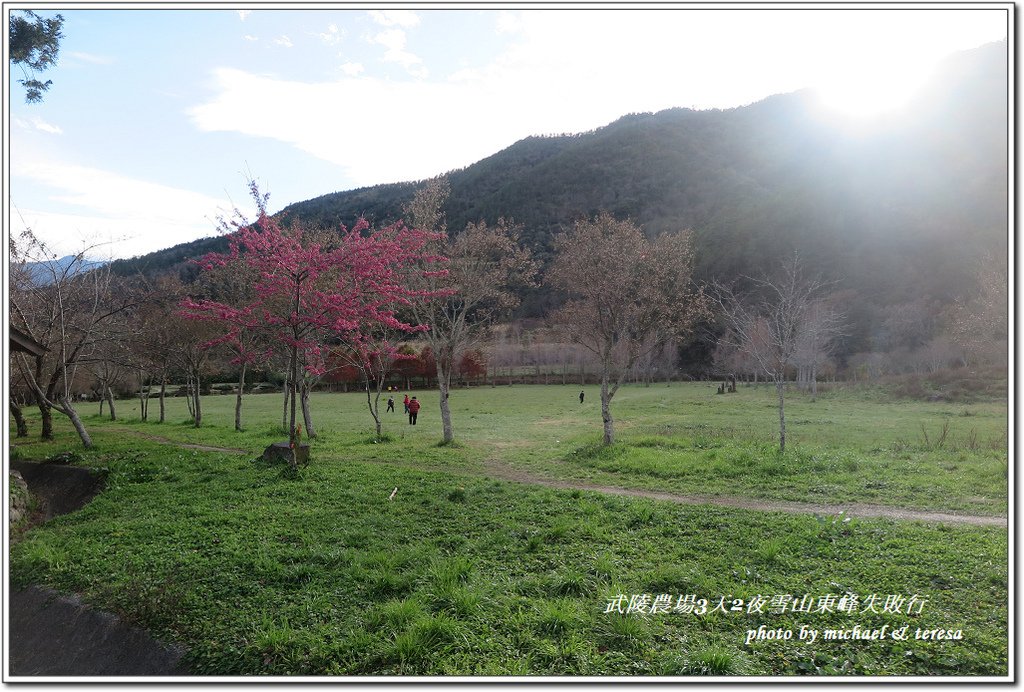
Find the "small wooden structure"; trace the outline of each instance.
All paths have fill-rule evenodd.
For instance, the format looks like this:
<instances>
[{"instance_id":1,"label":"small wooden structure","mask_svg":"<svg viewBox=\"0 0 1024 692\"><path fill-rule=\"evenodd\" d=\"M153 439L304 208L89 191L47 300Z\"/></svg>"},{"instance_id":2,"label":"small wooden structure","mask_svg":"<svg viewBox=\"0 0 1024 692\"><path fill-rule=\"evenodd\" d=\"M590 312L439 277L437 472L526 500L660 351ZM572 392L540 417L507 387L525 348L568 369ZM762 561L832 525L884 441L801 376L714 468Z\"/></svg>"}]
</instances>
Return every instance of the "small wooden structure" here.
<instances>
[{"instance_id":1,"label":"small wooden structure","mask_svg":"<svg viewBox=\"0 0 1024 692\"><path fill-rule=\"evenodd\" d=\"M40 356L46 351L45 347L37 342L28 335L13 326L9 325L9 347L11 352L22 352L27 353L33 356Z\"/></svg>"}]
</instances>

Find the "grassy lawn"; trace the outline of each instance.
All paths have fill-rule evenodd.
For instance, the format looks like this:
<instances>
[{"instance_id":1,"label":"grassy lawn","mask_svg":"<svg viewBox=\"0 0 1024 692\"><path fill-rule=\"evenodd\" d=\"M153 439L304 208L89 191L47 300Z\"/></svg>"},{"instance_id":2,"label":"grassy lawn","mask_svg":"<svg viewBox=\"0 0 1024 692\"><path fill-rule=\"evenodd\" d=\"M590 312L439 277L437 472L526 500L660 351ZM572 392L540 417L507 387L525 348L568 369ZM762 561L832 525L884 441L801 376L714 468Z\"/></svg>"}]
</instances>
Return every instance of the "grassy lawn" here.
<instances>
[{"instance_id":1,"label":"grassy lawn","mask_svg":"<svg viewBox=\"0 0 1024 692\"><path fill-rule=\"evenodd\" d=\"M496 464L545 477L660 490L810 501L850 501L991 514L1006 511L1006 404L895 403L847 392L827 394L814 403L794 394L788 407L792 446L782 458L774 452L772 391L741 387L737 394L716 396L711 385L624 388L614 402L621 442L609 450L599 449L600 415L595 387L580 406L577 387L525 386L458 390L450 396L459 445L440 447L435 393L415 392L425 401L417 427L389 413L386 442L374 445L364 397L321 393L312 400L318 431L311 464L296 476L253 459L280 434L281 398L269 394L246 399L246 432L234 432L231 396L204 399L204 429L187 426L183 400L172 400L168 424L139 423L129 401L121 402L117 424L86 415L97 446L81 451L69 426L58 418L58 441L14 440L18 457L37 459L68 449L80 451L81 464L108 469L108 489L84 509L33 530L11 548L11 577L15 584L39 583L82 594L86 602L116 611L189 649L188 662L198 672L215 674L426 675L1007 675L1007 533L1005 529L792 515L685 505L510 483L486 477ZM825 630L847 631L856 625L866 629L908 627L909 640L823 640ZM652 606L671 596L669 612L605 613L618 596L650 596ZM927 599L920 612L882 612L889 596ZM916 640L916 629L961 630L960 640ZM158 442L154 436L180 443L247 449L249 454L202 451ZM673 609L686 594L709 602L703 615ZM847 593L858 596L857 609L843 612L828 606ZM755 638L760 627L793 632L791 640ZM798 638L802 626L820 633L814 643ZM796 597L782 613L777 605L783 595Z\"/></svg>"}]
</instances>

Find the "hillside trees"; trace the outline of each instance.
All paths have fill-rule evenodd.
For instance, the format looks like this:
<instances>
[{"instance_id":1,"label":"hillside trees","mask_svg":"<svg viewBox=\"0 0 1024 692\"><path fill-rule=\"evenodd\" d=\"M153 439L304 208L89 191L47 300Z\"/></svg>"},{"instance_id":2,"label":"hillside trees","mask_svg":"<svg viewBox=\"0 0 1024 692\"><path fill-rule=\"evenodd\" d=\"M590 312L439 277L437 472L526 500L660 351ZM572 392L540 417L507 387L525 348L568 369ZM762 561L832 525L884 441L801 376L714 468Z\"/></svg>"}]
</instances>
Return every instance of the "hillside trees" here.
<instances>
[{"instance_id":1,"label":"hillside trees","mask_svg":"<svg viewBox=\"0 0 1024 692\"><path fill-rule=\"evenodd\" d=\"M953 340L964 350L967 360L972 363L995 363L1006 362L1009 330L1008 325L1009 305L1008 298L1009 284L1006 261L990 255L983 258L979 263L975 273L976 286L972 292L959 298L950 309L950 329Z\"/></svg>"},{"instance_id":2,"label":"hillside trees","mask_svg":"<svg viewBox=\"0 0 1024 692\"><path fill-rule=\"evenodd\" d=\"M650 242L633 222L616 220L606 212L592 219L578 222L572 230L556 238L557 255L547 276L549 284L567 293L568 300L552 320L561 325L568 337L594 355L600 369L603 441L606 446L614 443L614 424L611 412L611 401L635 364L642 358L661 349L671 340L686 337L697 321L708 315L708 302L703 293L691 286L694 256L690 233L665 234Z\"/></svg>"},{"instance_id":3,"label":"hillside trees","mask_svg":"<svg viewBox=\"0 0 1024 692\"><path fill-rule=\"evenodd\" d=\"M822 302L824 290L829 285L821 279L806 277L798 255L794 254L783 266L778 276L752 279L753 289L749 295L738 295L729 287L717 285L718 301L726 327L724 339L733 347L753 360L761 371L771 378L776 387L779 422L779 440L780 452L785 450L786 435L784 401L787 368L804 365L812 368L840 332L842 318Z\"/></svg>"},{"instance_id":4,"label":"hillside trees","mask_svg":"<svg viewBox=\"0 0 1024 692\"><path fill-rule=\"evenodd\" d=\"M425 334L436 364L444 443L453 442L454 436L449 399L451 379L463 353L470 350L496 317L514 308L520 301L515 289L532 285L538 268L529 251L518 243L520 228L501 218L494 226L482 222L469 224L454 238L448 237L442 207L450 192L446 179L436 178L420 188L405 209L407 219L413 226L429 230L436 235L430 249L447 259L447 272L438 272L420 267L411 279L425 297L413 302L412 307L416 320L430 327Z\"/></svg>"}]
</instances>

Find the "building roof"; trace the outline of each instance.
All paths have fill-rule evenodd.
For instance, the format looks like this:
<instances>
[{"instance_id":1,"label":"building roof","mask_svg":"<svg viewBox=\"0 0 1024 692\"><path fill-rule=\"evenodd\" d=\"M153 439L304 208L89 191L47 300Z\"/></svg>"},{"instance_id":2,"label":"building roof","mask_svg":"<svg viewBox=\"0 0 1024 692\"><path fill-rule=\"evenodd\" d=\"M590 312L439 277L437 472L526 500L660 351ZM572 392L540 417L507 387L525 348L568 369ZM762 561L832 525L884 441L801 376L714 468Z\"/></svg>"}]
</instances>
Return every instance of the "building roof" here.
<instances>
[{"instance_id":1,"label":"building roof","mask_svg":"<svg viewBox=\"0 0 1024 692\"><path fill-rule=\"evenodd\" d=\"M36 356L42 355L46 351L45 347L20 330L12 326L9 326L9 343L11 352L24 352Z\"/></svg>"}]
</instances>

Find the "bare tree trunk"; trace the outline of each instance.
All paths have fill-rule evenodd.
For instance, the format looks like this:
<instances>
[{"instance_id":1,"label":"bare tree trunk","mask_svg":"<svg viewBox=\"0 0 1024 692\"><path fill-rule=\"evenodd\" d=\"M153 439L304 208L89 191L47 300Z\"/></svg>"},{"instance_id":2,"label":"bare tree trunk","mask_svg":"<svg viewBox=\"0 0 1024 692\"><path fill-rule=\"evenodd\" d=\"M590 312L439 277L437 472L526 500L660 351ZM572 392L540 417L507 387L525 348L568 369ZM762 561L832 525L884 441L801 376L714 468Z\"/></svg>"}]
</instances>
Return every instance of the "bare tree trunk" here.
<instances>
[{"instance_id":1,"label":"bare tree trunk","mask_svg":"<svg viewBox=\"0 0 1024 692\"><path fill-rule=\"evenodd\" d=\"M454 441L454 435L448 398L449 394L449 373L446 372L439 358L437 365L438 384L440 393L440 407L443 432L443 440L445 443Z\"/></svg>"},{"instance_id":2,"label":"bare tree trunk","mask_svg":"<svg viewBox=\"0 0 1024 692\"><path fill-rule=\"evenodd\" d=\"M294 446L298 444L298 438L296 426L296 410L298 395L298 380L297 347L293 345L291 349L289 384L290 399L288 429L290 442L293 448L292 461L292 466L296 468L297 464L294 453Z\"/></svg>"},{"instance_id":3,"label":"bare tree trunk","mask_svg":"<svg viewBox=\"0 0 1024 692\"><path fill-rule=\"evenodd\" d=\"M601 408L604 432L603 445L610 445L614 443L614 426L612 416L610 410L610 403L612 395L610 391L607 373L602 374L601 389Z\"/></svg>"},{"instance_id":4,"label":"bare tree trunk","mask_svg":"<svg viewBox=\"0 0 1024 692\"><path fill-rule=\"evenodd\" d=\"M84 447L91 448L92 446L91 438L84 426L77 412L72 405L69 399L65 397L61 397L60 402L61 410L71 421L76 431L79 435Z\"/></svg>"},{"instance_id":5,"label":"bare tree trunk","mask_svg":"<svg viewBox=\"0 0 1024 692\"><path fill-rule=\"evenodd\" d=\"M282 431L288 432L288 406L290 399L291 390L290 375L286 374L284 383L283 384L284 396L282 418Z\"/></svg>"},{"instance_id":6,"label":"bare tree trunk","mask_svg":"<svg viewBox=\"0 0 1024 692\"><path fill-rule=\"evenodd\" d=\"M165 404L166 392L166 373L161 374L161 385L159 397L159 408L160 412L159 419L159 423L164 423L166 414Z\"/></svg>"},{"instance_id":7,"label":"bare tree trunk","mask_svg":"<svg viewBox=\"0 0 1024 692\"><path fill-rule=\"evenodd\" d=\"M44 401L39 401L38 406L41 416L41 440L50 441L54 439L53 426L52 409L50 405Z\"/></svg>"},{"instance_id":8,"label":"bare tree trunk","mask_svg":"<svg viewBox=\"0 0 1024 692\"><path fill-rule=\"evenodd\" d=\"M235 415L235 431L242 431L241 422L242 398L243 394L247 364L243 362L240 375L239 386L236 398Z\"/></svg>"},{"instance_id":9,"label":"bare tree trunk","mask_svg":"<svg viewBox=\"0 0 1024 692\"><path fill-rule=\"evenodd\" d=\"M778 375L775 377L778 402L780 433L779 439L780 443L780 452L784 452L785 448L786 432L784 410L784 377Z\"/></svg>"},{"instance_id":10,"label":"bare tree trunk","mask_svg":"<svg viewBox=\"0 0 1024 692\"><path fill-rule=\"evenodd\" d=\"M810 369L811 387L811 401L814 402L816 401L817 391L817 376L816 365L812 365Z\"/></svg>"},{"instance_id":11,"label":"bare tree trunk","mask_svg":"<svg viewBox=\"0 0 1024 692\"><path fill-rule=\"evenodd\" d=\"M45 441L50 441L54 439L52 409L50 401L38 385L42 374L43 362L42 356L37 356L34 360L35 377L33 377L26 361L20 361L24 376L31 389L41 416L41 429L40 438Z\"/></svg>"},{"instance_id":12,"label":"bare tree trunk","mask_svg":"<svg viewBox=\"0 0 1024 692\"><path fill-rule=\"evenodd\" d=\"M16 436L19 438L27 437L28 433L27 424L21 410L21 407L12 400L9 400L9 410L15 421L17 433Z\"/></svg>"},{"instance_id":13,"label":"bare tree trunk","mask_svg":"<svg viewBox=\"0 0 1024 692\"><path fill-rule=\"evenodd\" d=\"M371 401L370 390L368 380L365 380L365 390L368 408L375 423L375 440L380 441L382 437L382 424L379 415L379 389L377 396L377 401Z\"/></svg>"},{"instance_id":14,"label":"bare tree trunk","mask_svg":"<svg viewBox=\"0 0 1024 692\"><path fill-rule=\"evenodd\" d=\"M140 410L140 417L143 422L147 421L148 417L148 413L149 393L148 389L145 385L144 374L141 370L139 376L139 388Z\"/></svg>"},{"instance_id":15,"label":"bare tree trunk","mask_svg":"<svg viewBox=\"0 0 1024 692\"><path fill-rule=\"evenodd\" d=\"M194 420L195 416L192 375L190 373L186 375L186 400L190 417Z\"/></svg>"},{"instance_id":16,"label":"bare tree trunk","mask_svg":"<svg viewBox=\"0 0 1024 692\"><path fill-rule=\"evenodd\" d=\"M202 420L201 401L201 375L197 367L196 371L191 375L192 385L192 389L191 393L193 401L192 409L195 428L200 428Z\"/></svg>"},{"instance_id":17,"label":"bare tree trunk","mask_svg":"<svg viewBox=\"0 0 1024 692\"><path fill-rule=\"evenodd\" d=\"M197 381L194 391L194 409L195 413L194 422L194 427L197 428L201 427L202 418L201 403L201 389Z\"/></svg>"},{"instance_id":18,"label":"bare tree trunk","mask_svg":"<svg viewBox=\"0 0 1024 692\"><path fill-rule=\"evenodd\" d=\"M306 429L307 435L310 439L316 438L316 432L314 427L309 404L310 384L304 379L301 386L300 398L301 402L301 408Z\"/></svg>"},{"instance_id":19,"label":"bare tree trunk","mask_svg":"<svg viewBox=\"0 0 1024 692\"><path fill-rule=\"evenodd\" d=\"M117 420L112 389L108 383L105 387L106 391L105 395L109 404L110 416L110 420L115 421Z\"/></svg>"}]
</instances>

